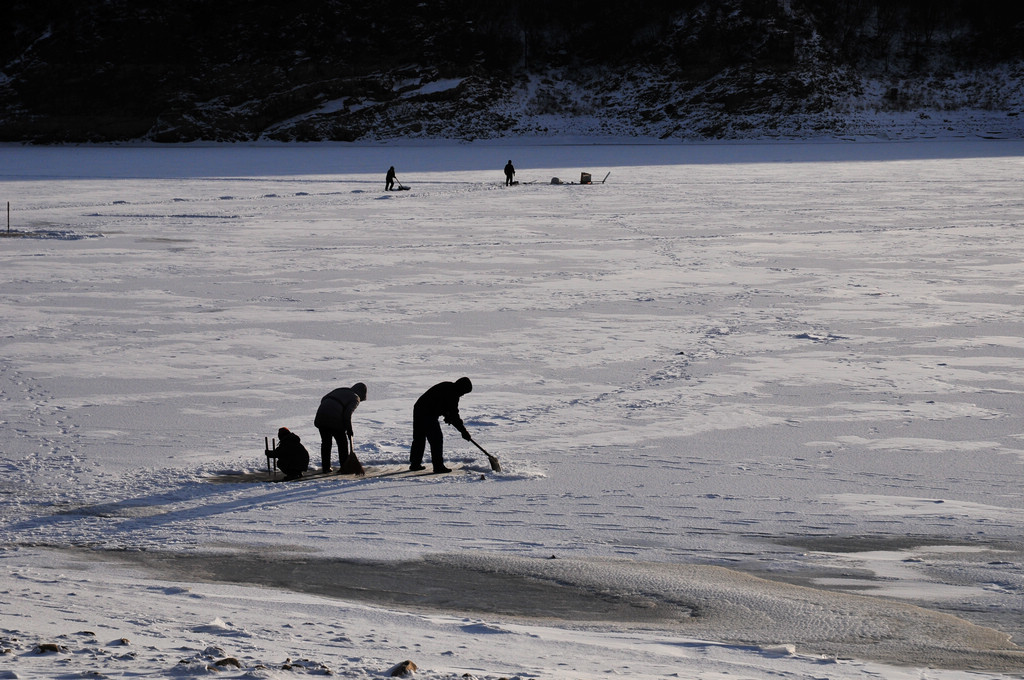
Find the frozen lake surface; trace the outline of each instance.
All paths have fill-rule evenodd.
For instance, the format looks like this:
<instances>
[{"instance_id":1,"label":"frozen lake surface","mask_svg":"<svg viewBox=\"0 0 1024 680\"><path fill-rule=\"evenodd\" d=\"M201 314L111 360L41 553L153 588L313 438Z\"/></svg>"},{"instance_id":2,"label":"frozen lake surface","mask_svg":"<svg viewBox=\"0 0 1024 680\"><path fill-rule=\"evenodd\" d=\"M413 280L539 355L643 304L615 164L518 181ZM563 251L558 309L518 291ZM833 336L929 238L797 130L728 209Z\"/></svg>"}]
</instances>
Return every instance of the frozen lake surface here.
<instances>
[{"instance_id":1,"label":"frozen lake surface","mask_svg":"<svg viewBox=\"0 0 1024 680\"><path fill-rule=\"evenodd\" d=\"M1024 142L947 142L676 145L499 145L111 148L1 148L0 200L10 201L11 234L0 239L3 293L0 297L0 490L0 677L39 678L94 672L113 677L202 674L216 659L237 658L219 677L289 677L296 672L372 678L410 657L423 677L645 677L920 678L1001 677L1024 673L1024 494L1022 490L1024 365ZM461 402L468 429L502 464L495 474L481 453L446 427L446 459L459 473L424 479L313 479L292 484L215 484L213 478L261 469L263 441L285 425L319 458L313 415L324 393L362 380L370 393L354 416L356 451L366 466L407 462L413 402L428 386L464 375L476 386ZM384 172L391 164L410 191L384 193ZM584 170L606 184L552 186L551 177L575 183ZM504 188L501 167L514 161L520 185ZM57 643L58 651L35 654L40 642Z\"/></svg>"}]
</instances>

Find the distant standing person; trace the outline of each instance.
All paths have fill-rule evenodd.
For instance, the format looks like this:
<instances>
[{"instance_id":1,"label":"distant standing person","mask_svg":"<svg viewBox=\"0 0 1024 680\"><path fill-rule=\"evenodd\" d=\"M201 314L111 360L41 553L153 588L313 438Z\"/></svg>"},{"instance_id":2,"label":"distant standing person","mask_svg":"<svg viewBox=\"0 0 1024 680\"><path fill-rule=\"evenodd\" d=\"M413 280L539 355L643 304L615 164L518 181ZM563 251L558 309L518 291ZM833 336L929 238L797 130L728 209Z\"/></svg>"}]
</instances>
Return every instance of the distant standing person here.
<instances>
[{"instance_id":1,"label":"distant standing person","mask_svg":"<svg viewBox=\"0 0 1024 680\"><path fill-rule=\"evenodd\" d=\"M504 168L505 179L506 177L505 185L508 186L512 185L515 174L515 169L513 165L511 160L509 160Z\"/></svg>"},{"instance_id":2,"label":"distant standing person","mask_svg":"<svg viewBox=\"0 0 1024 680\"><path fill-rule=\"evenodd\" d=\"M285 482L300 478L303 472L308 471L309 456L308 452L302 444L299 436L291 432L286 427L280 427L278 433L279 445L274 451L277 456L277 466L285 475Z\"/></svg>"},{"instance_id":3,"label":"distant standing person","mask_svg":"<svg viewBox=\"0 0 1024 680\"><path fill-rule=\"evenodd\" d=\"M390 166L386 174L386 191L391 191L394 187L396 179L396 172L394 166Z\"/></svg>"},{"instance_id":4,"label":"distant standing person","mask_svg":"<svg viewBox=\"0 0 1024 680\"><path fill-rule=\"evenodd\" d=\"M444 421L459 431L466 440L472 439L459 415L459 398L472 391L472 383L468 377L463 377L454 382L441 382L428 389L415 403L413 410L413 437L410 453L410 470L416 471L425 469L422 464L426 442L430 443L431 459L434 473L446 473L451 471L443 463L443 437L438 418L443 417Z\"/></svg>"},{"instance_id":5,"label":"distant standing person","mask_svg":"<svg viewBox=\"0 0 1024 680\"><path fill-rule=\"evenodd\" d=\"M325 474L331 472L332 439L336 442L339 451L340 469L344 470L349 451L348 439L353 433L351 418L354 411L362 401L366 400L367 390L365 384L358 382L350 388L344 387L335 389L322 398L313 423L321 434L321 457L322 467Z\"/></svg>"}]
</instances>

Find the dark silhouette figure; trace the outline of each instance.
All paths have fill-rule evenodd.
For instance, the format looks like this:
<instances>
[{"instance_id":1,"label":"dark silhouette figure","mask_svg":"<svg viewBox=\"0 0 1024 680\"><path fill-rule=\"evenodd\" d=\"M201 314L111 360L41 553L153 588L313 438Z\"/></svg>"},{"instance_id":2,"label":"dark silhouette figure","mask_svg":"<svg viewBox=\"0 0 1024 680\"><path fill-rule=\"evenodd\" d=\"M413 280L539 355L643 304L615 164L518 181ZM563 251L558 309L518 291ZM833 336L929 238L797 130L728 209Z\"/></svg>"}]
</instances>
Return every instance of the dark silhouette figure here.
<instances>
[{"instance_id":1,"label":"dark silhouette figure","mask_svg":"<svg viewBox=\"0 0 1024 680\"><path fill-rule=\"evenodd\" d=\"M341 470L345 470L346 460L349 455L349 447L348 438L353 434L351 418L359 403L366 400L366 385L360 382L355 384L350 388L337 388L322 398L313 423L321 434L321 461L324 474L331 472L331 459L332 439L337 443Z\"/></svg>"},{"instance_id":2,"label":"dark silhouette figure","mask_svg":"<svg viewBox=\"0 0 1024 680\"><path fill-rule=\"evenodd\" d=\"M279 444L275 451L277 458L277 466L285 475L285 482L300 478L303 472L307 471L309 466L309 453L302 444L299 436L282 427L278 432Z\"/></svg>"},{"instance_id":3,"label":"dark silhouette figure","mask_svg":"<svg viewBox=\"0 0 1024 680\"><path fill-rule=\"evenodd\" d=\"M396 172L394 166L390 166L388 170L386 176L386 191L390 191L394 189L394 187L396 180Z\"/></svg>"},{"instance_id":4,"label":"dark silhouette figure","mask_svg":"<svg viewBox=\"0 0 1024 680\"><path fill-rule=\"evenodd\" d=\"M505 179L506 177L505 185L509 186L513 184L515 173L515 169L510 159L504 168Z\"/></svg>"},{"instance_id":5,"label":"dark silhouette figure","mask_svg":"<svg viewBox=\"0 0 1024 680\"><path fill-rule=\"evenodd\" d=\"M413 437L410 453L410 470L425 470L422 464L426 442L430 443L431 459L434 473L446 473L451 471L443 463L443 437L438 418L442 416L446 423L456 428L467 441L471 438L459 414L459 398L472 391L472 383L468 377L463 377L454 382L442 382L431 387L416 401L413 411Z\"/></svg>"}]
</instances>

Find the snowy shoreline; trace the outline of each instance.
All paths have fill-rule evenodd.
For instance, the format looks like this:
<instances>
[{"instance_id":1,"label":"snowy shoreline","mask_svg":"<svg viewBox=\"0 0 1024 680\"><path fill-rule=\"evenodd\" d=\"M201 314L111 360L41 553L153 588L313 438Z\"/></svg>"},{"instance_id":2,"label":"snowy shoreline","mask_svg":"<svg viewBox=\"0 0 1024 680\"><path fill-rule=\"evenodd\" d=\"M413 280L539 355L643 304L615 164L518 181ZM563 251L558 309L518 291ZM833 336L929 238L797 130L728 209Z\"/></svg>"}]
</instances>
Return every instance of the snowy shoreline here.
<instances>
[{"instance_id":1,"label":"snowy shoreline","mask_svg":"<svg viewBox=\"0 0 1024 680\"><path fill-rule=\"evenodd\" d=\"M119 574L127 566L129 582L176 600L240 591L257 600L270 591L279 597L328 601L350 613L357 610L385 613L388 617L462 621L491 633L553 629L584 641L610 630L644 639L676 639L696 646L715 644L749 654L836 664L857 660L909 668L929 668L1013 674L1021 670L1024 653L1003 634L918 607L882 599L833 592L753 578L723 567L583 560L513 560L504 565L490 557L427 556L417 563L361 565L344 561L245 555L187 556L126 551L120 553L22 548L30 562L42 561L48 568ZM191 673L217 655L246 659L232 648L231 639L251 637L255 622L237 623L224 613L194 631L224 638L213 648L182 661ZM148 632L128 622L101 625L111 630L108 646L127 645ZM649 607L664 607L673 586L693 601L693 616L678 616L683 610L643 611ZM304 657L314 671L336 665L329 655L298 648L292 655ZM118 616L99 607L92 615L69 603L58 607L83 625L96 623L89 616ZM416 587L400 586L398 592L380 587L412 576L423 582L421 592L408 597ZM64 634L53 638L64 654L73 653L75 635ZM242 670L258 670L272 661L250 657L239 664ZM41 642L15 640L28 660ZM60 587L76 598L75 580L62 573ZM37 581L34 595L45 601L56 597ZM644 587L663 589L658 593L637 591L638 575ZM329 620L305 626L337 625ZM445 569L443 575L429 576L437 568ZM88 641L102 639L89 630ZM675 623L659 616L677 617Z\"/></svg>"}]
</instances>

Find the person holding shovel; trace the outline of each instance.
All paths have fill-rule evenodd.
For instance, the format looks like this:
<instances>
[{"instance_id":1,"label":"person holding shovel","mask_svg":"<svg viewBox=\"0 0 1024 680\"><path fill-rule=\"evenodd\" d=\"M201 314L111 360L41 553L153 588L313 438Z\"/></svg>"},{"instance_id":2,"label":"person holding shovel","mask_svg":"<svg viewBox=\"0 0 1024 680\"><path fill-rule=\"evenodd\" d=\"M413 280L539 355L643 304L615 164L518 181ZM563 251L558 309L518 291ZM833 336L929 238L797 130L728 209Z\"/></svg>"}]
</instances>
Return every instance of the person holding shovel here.
<instances>
[{"instance_id":1,"label":"person holding shovel","mask_svg":"<svg viewBox=\"0 0 1024 680\"><path fill-rule=\"evenodd\" d=\"M429 389L414 403L413 414L413 438L410 451L410 470L414 471L426 469L422 464L426 443L430 443L431 459L434 473L447 473L452 471L443 463L443 435L438 419L442 417L446 423L456 428L465 440L473 441L459 414L459 398L472 391L472 383L468 377L463 377L454 382L440 382Z\"/></svg>"},{"instance_id":2,"label":"person holding shovel","mask_svg":"<svg viewBox=\"0 0 1024 680\"><path fill-rule=\"evenodd\" d=\"M396 172L394 166L390 166L386 174L386 191L393 191L396 180Z\"/></svg>"},{"instance_id":3,"label":"person holding shovel","mask_svg":"<svg viewBox=\"0 0 1024 680\"><path fill-rule=\"evenodd\" d=\"M340 463L339 474L351 473L363 474L363 469L352 448L351 439L353 432L351 418L354 411L362 401L366 401L367 389L364 383L359 382L350 387L343 387L333 390L322 398L313 423L321 434L321 460L324 475L331 472L332 439L337 443Z\"/></svg>"}]
</instances>

